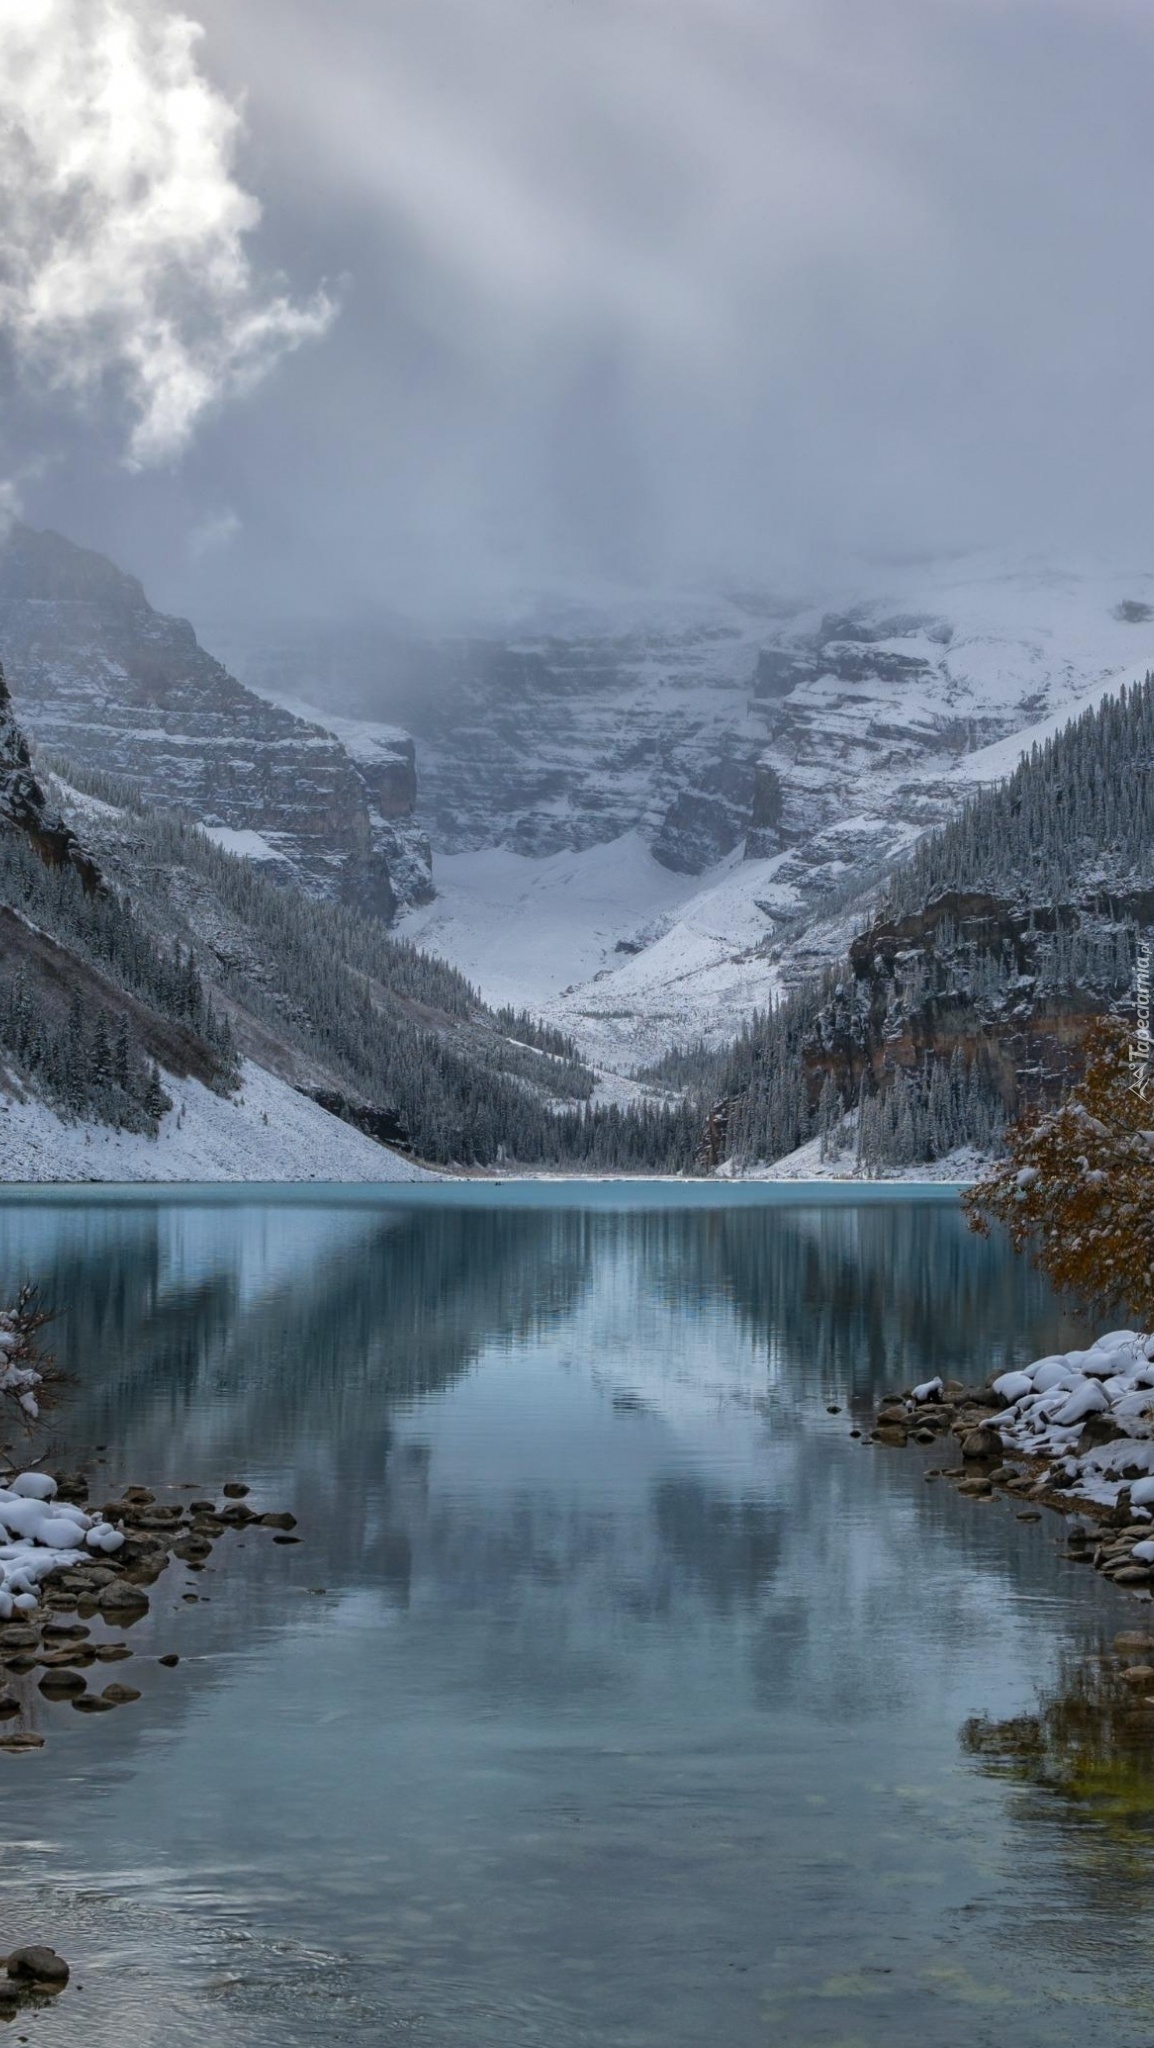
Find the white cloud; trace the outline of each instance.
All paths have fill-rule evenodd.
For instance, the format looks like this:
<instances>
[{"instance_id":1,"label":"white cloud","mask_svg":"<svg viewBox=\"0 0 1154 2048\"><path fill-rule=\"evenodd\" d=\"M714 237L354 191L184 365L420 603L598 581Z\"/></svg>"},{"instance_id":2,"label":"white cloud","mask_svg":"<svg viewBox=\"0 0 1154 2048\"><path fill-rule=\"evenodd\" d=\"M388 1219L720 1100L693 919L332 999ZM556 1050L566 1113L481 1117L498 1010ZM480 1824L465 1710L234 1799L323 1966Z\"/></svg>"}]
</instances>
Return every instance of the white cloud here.
<instances>
[{"instance_id":1,"label":"white cloud","mask_svg":"<svg viewBox=\"0 0 1154 2048\"><path fill-rule=\"evenodd\" d=\"M19 373L83 400L117 397L127 410L127 458L133 468L155 464L179 452L206 409L231 392L249 387L285 352L323 333L334 315L333 303L323 292L301 305L278 287L261 291L244 242L261 217L258 203L233 177L239 113L198 69L199 26L151 0L0 0L0 330Z\"/></svg>"}]
</instances>

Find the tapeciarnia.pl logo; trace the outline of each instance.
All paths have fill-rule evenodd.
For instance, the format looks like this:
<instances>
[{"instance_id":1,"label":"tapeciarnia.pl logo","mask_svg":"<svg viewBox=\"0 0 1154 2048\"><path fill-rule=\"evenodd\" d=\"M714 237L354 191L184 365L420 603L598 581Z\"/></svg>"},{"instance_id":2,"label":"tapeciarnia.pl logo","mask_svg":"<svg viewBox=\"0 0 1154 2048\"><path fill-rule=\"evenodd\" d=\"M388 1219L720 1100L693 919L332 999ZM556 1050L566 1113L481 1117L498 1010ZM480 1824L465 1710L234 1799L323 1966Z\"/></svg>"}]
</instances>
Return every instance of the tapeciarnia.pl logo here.
<instances>
[{"instance_id":1,"label":"tapeciarnia.pl logo","mask_svg":"<svg viewBox=\"0 0 1154 2048\"><path fill-rule=\"evenodd\" d=\"M1136 1021L1134 1036L1128 1050L1130 1073L1129 1088L1144 1099L1151 1082L1151 945L1145 941L1138 941L1135 970Z\"/></svg>"}]
</instances>

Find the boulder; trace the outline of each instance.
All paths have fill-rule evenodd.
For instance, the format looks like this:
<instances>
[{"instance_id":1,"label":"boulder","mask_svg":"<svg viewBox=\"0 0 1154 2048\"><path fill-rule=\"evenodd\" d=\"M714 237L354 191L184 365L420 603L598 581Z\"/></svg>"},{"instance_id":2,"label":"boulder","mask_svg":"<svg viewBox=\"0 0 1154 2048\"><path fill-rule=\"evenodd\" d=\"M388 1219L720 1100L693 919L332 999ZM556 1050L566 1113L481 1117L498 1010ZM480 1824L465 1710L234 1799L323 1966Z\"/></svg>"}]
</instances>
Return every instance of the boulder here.
<instances>
[{"instance_id":1,"label":"boulder","mask_svg":"<svg viewBox=\"0 0 1154 2048\"><path fill-rule=\"evenodd\" d=\"M34 1984L45 1988L62 1989L69 1980L69 1965L51 1946L34 1944L14 1950L7 1958L7 1973L9 1978Z\"/></svg>"},{"instance_id":2,"label":"boulder","mask_svg":"<svg viewBox=\"0 0 1154 2048\"><path fill-rule=\"evenodd\" d=\"M983 1426L967 1432L962 1441L962 1457L967 1460L981 1460L1000 1455L1002 1450L1002 1443L997 1431Z\"/></svg>"}]
</instances>

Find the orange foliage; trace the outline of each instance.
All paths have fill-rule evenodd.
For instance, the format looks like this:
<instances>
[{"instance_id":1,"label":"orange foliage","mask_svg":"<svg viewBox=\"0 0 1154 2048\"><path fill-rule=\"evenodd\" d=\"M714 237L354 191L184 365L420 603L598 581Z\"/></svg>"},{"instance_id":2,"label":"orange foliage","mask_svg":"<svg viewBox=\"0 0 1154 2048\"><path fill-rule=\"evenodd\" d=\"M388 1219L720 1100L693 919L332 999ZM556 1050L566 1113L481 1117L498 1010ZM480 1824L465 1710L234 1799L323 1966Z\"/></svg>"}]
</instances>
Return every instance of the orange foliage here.
<instances>
[{"instance_id":1,"label":"orange foliage","mask_svg":"<svg viewBox=\"0 0 1154 2048\"><path fill-rule=\"evenodd\" d=\"M992 1218L1007 1226L1015 1250L1032 1249L1039 1265L1059 1288L1073 1290L1090 1304L1125 1306L1147 1330L1154 1326L1154 1076L1135 1069L1130 1060L1131 1033L1115 1018L1096 1023L1087 1036L1085 1077L1058 1108L1024 1116L1006 1133L1006 1158L962 1198L972 1227L985 1234Z\"/></svg>"}]
</instances>

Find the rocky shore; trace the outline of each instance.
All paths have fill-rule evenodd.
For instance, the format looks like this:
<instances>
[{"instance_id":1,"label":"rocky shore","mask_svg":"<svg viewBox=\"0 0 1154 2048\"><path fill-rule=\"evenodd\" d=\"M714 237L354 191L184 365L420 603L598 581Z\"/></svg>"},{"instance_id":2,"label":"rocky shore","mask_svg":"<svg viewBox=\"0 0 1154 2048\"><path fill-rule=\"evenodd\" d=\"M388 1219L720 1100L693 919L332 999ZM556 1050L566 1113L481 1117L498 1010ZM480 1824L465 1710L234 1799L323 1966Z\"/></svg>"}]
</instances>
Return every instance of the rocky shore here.
<instances>
[{"instance_id":1,"label":"rocky shore","mask_svg":"<svg viewBox=\"0 0 1154 2048\"><path fill-rule=\"evenodd\" d=\"M98 1508L89 1507L86 1476L30 1470L12 1477L0 1492L0 1754L15 1757L42 1752L57 1709L66 1708L87 1715L108 1713L139 1701L148 1678L180 1664L176 1648L136 1660L118 1678L110 1670L135 1658L127 1634L150 1611L149 1589L178 1561L187 1573L202 1572L217 1543L232 1531L268 1530L276 1543L296 1543L294 1515L286 1512L260 1513L248 1504L249 1487L240 1481L224 1485L221 1498L164 1502L145 1486L131 1485ZM69 1966L52 1948L33 1943L0 1957L0 2021L9 2021L55 1998L69 1982ZM194 1603L200 1595L185 1590L181 1599Z\"/></svg>"},{"instance_id":2,"label":"rocky shore","mask_svg":"<svg viewBox=\"0 0 1154 2048\"><path fill-rule=\"evenodd\" d=\"M268 1529L276 1542L294 1542L295 1517L288 1513L259 1513L247 1503L248 1487L239 1482L224 1486L222 1498L163 1503L148 1488L134 1484L96 1510L89 1510L85 1477L28 1472L0 1488L0 1522L9 1539L0 1545L1 1595L10 1610L0 1621L0 1722L17 1724L0 1733L0 1753L17 1754L42 1749L46 1739L39 1710L42 1702L65 1702L84 1714L107 1712L141 1698L140 1688L116 1680L99 1686L105 1667L132 1658L133 1649L122 1637L149 1611L149 1589L176 1559L191 1573L202 1570L217 1542L231 1530ZM180 1654L172 1650L154 1659L158 1666L175 1666Z\"/></svg>"},{"instance_id":3,"label":"rocky shore","mask_svg":"<svg viewBox=\"0 0 1154 2048\"><path fill-rule=\"evenodd\" d=\"M1148 1600L1154 1590L1154 1336L1127 1330L1108 1333L1087 1350L1051 1355L974 1388L938 1378L882 1397L867 1440L885 1446L944 1444L958 1461L930 1467L924 1477L954 1482L958 1492L980 1502L1003 1493L1029 1503L1021 1518L1038 1518L1046 1507L1070 1517L1066 1540L1069 1558L1091 1564L1116 1585Z\"/></svg>"}]
</instances>

